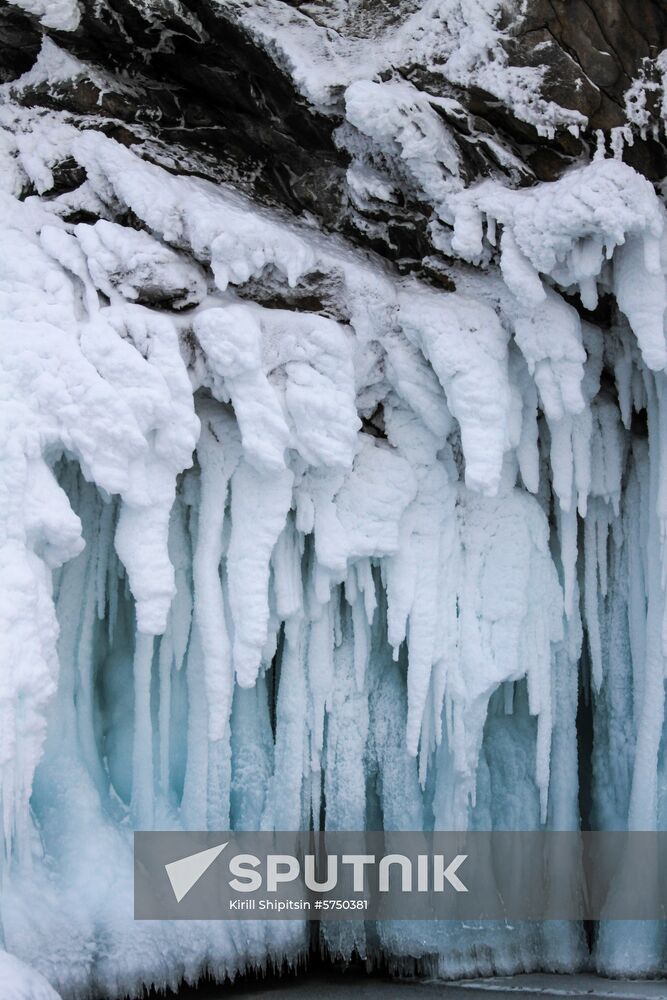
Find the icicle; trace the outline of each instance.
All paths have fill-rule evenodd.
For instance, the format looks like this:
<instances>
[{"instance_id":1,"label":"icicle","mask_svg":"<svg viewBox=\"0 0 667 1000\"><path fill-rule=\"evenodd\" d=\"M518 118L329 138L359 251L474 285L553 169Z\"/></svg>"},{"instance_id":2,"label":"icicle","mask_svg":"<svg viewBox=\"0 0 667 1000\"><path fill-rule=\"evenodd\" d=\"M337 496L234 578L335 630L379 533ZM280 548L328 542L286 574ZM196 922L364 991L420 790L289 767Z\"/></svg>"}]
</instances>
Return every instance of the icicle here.
<instances>
[{"instance_id":1,"label":"icicle","mask_svg":"<svg viewBox=\"0 0 667 1000\"><path fill-rule=\"evenodd\" d=\"M172 623L170 615L166 630L160 641L158 663L159 693L158 725L159 733L159 784L163 797L168 800L170 788L170 750L171 728L171 675L174 662L174 656L172 636Z\"/></svg>"},{"instance_id":2,"label":"icicle","mask_svg":"<svg viewBox=\"0 0 667 1000\"><path fill-rule=\"evenodd\" d=\"M560 551L563 570L564 598L564 611L567 619L571 619L575 611L576 571L577 553L577 511L574 504L570 504L569 510L558 510L558 524L560 540Z\"/></svg>"},{"instance_id":3,"label":"icicle","mask_svg":"<svg viewBox=\"0 0 667 1000\"><path fill-rule=\"evenodd\" d=\"M572 447L574 466L574 481L577 499L576 507L581 517L586 518L589 494L591 490L592 471L591 466L591 442L593 434L593 421L590 407L573 417L572 426Z\"/></svg>"},{"instance_id":4,"label":"icicle","mask_svg":"<svg viewBox=\"0 0 667 1000\"><path fill-rule=\"evenodd\" d=\"M607 597L608 589L608 562L607 549L609 526L609 509L606 504L599 512L595 522L596 530L596 551L600 594L603 599Z\"/></svg>"},{"instance_id":5,"label":"icicle","mask_svg":"<svg viewBox=\"0 0 667 1000\"><path fill-rule=\"evenodd\" d=\"M344 608L342 626L342 640L333 655L333 675L330 692L327 699L327 736L323 763L326 810L326 828L330 830L358 830L366 827L366 776L364 768L364 757L368 728L368 696L363 677L359 676L358 636L353 630L350 612ZM360 616L364 615L358 599L353 606L359 608ZM365 618L361 617L363 627L367 628Z\"/></svg>"},{"instance_id":6,"label":"icicle","mask_svg":"<svg viewBox=\"0 0 667 1000\"><path fill-rule=\"evenodd\" d=\"M273 768L273 741L270 724L268 694L266 677L259 677L256 686L251 689L236 688L232 721L231 816L233 828L240 830L259 830L264 810L268 783ZM212 827L214 821L212 816L209 820Z\"/></svg>"},{"instance_id":7,"label":"icicle","mask_svg":"<svg viewBox=\"0 0 667 1000\"><path fill-rule=\"evenodd\" d=\"M493 309L454 293L443 295L424 293L423 289L416 287L403 293L400 300L400 323L407 337L419 346L431 364L445 392L449 410L460 426L462 446L466 461L465 476L467 486L491 496L496 490L501 473L511 395L509 385L507 344L508 336Z\"/></svg>"},{"instance_id":8,"label":"icicle","mask_svg":"<svg viewBox=\"0 0 667 1000\"><path fill-rule=\"evenodd\" d=\"M598 513L598 500L589 505L588 514L584 524L584 600L585 616L592 666L592 677L595 690L599 690L602 684L603 674L600 629L598 601L598 583L597 534L596 524Z\"/></svg>"},{"instance_id":9,"label":"icicle","mask_svg":"<svg viewBox=\"0 0 667 1000\"><path fill-rule=\"evenodd\" d=\"M221 309L209 309L197 316L194 323L194 331L208 358L209 364L218 377L222 378L232 399L247 459L259 469L274 470L284 469L284 451L289 441L289 431L277 397L262 369L261 348L262 335L261 328L252 310L247 306L236 305ZM218 398L224 398L218 389Z\"/></svg>"},{"instance_id":10,"label":"icicle","mask_svg":"<svg viewBox=\"0 0 667 1000\"><path fill-rule=\"evenodd\" d=\"M322 609L319 618L311 623L308 646L308 687L310 695L311 769L313 773L319 772L321 764L321 755L324 743L324 727L325 709L330 693L333 676L334 637L333 632L333 612L330 600Z\"/></svg>"},{"instance_id":11,"label":"icicle","mask_svg":"<svg viewBox=\"0 0 667 1000\"><path fill-rule=\"evenodd\" d=\"M110 501L102 505L98 537L96 567L96 600L97 616L100 621L104 621L107 611L106 595L107 581L109 573L109 563L113 553L112 545L114 513L114 506Z\"/></svg>"},{"instance_id":12,"label":"icicle","mask_svg":"<svg viewBox=\"0 0 667 1000\"><path fill-rule=\"evenodd\" d=\"M281 660L281 668L276 707L276 728L274 758L274 773L270 779L262 825L262 829L300 830L307 821L304 805L304 775L310 772L307 748L307 682L305 670L306 649L305 630L302 622L296 618L286 622Z\"/></svg>"},{"instance_id":13,"label":"icicle","mask_svg":"<svg viewBox=\"0 0 667 1000\"><path fill-rule=\"evenodd\" d=\"M186 662L188 706L187 727L187 760L181 804L182 823L185 829L202 830L207 829L208 815L209 745L208 734L208 712L207 708L203 657L198 627L195 622L192 630Z\"/></svg>"},{"instance_id":14,"label":"icicle","mask_svg":"<svg viewBox=\"0 0 667 1000\"><path fill-rule=\"evenodd\" d=\"M359 691L364 690L364 682L370 648L369 628L366 613L362 600L359 595L351 606L353 628L354 662L354 671L356 686Z\"/></svg>"},{"instance_id":15,"label":"icicle","mask_svg":"<svg viewBox=\"0 0 667 1000\"><path fill-rule=\"evenodd\" d=\"M301 560L303 553L303 540L296 530L293 515L288 515L285 525L276 543L271 559L276 608L277 613L282 620L289 620L301 612L303 605L303 588L301 570Z\"/></svg>"},{"instance_id":16,"label":"icicle","mask_svg":"<svg viewBox=\"0 0 667 1000\"><path fill-rule=\"evenodd\" d=\"M667 364L667 349L664 330L664 314L667 303L667 294L665 288L665 277L659 268L649 271L646 266L643 239L637 235L629 235L623 246L617 249L614 256L614 291L619 307L627 317L638 342L646 365L652 370L663 370Z\"/></svg>"},{"instance_id":17,"label":"icicle","mask_svg":"<svg viewBox=\"0 0 667 1000\"><path fill-rule=\"evenodd\" d=\"M523 400L520 439L517 448L517 456L522 479L527 490L532 493L537 493L539 486L539 459L538 436L537 407L537 392L534 384L528 375L525 364L522 363L523 370L518 375L522 389Z\"/></svg>"},{"instance_id":18,"label":"icicle","mask_svg":"<svg viewBox=\"0 0 667 1000\"><path fill-rule=\"evenodd\" d=\"M198 626L203 655L208 708L208 734L211 741L222 740L227 730L232 700L233 676L230 639L227 633L220 569L223 549L223 529L228 483L240 459L240 445L234 420L220 408L212 403L200 409L201 434L197 449L201 478L197 539L193 555L194 611Z\"/></svg>"},{"instance_id":19,"label":"icicle","mask_svg":"<svg viewBox=\"0 0 667 1000\"><path fill-rule=\"evenodd\" d=\"M79 623L79 633L76 657L78 687L77 694L77 728L82 757L97 785L102 790L106 784L106 779L100 762L95 731L94 677L95 663L94 649L96 640L96 587L90 585L98 582L97 570L100 557L101 531L103 524L100 514L100 504L93 488L86 484L82 491L80 512L83 522L86 526L90 557L87 575L87 586L83 595ZM106 535L104 541L109 549L110 536Z\"/></svg>"},{"instance_id":20,"label":"icicle","mask_svg":"<svg viewBox=\"0 0 667 1000\"><path fill-rule=\"evenodd\" d=\"M168 556L168 535L169 519L175 491L173 472L161 463L156 463L151 471L158 485L156 493L161 496L153 505L141 506L132 506L127 503L122 504L115 534L116 551L127 571L133 594L137 603L137 619L139 629L145 634L161 634L164 630L169 607L175 591L173 568Z\"/></svg>"},{"instance_id":21,"label":"icicle","mask_svg":"<svg viewBox=\"0 0 667 1000\"><path fill-rule=\"evenodd\" d=\"M626 338L623 338L621 350L617 356L614 366L614 372L622 421L625 428L629 430L631 425L633 364L631 350Z\"/></svg>"},{"instance_id":22,"label":"icicle","mask_svg":"<svg viewBox=\"0 0 667 1000\"><path fill-rule=\"evenodd\" d=\"M545 413L550 422L562 420L565 416L580 413L585 405L581 387L584 376L584 364L587 356L583 346L581 324L577 311L552 290L548 289L542 302L528 312L521 311L515 322L515 340L525 358L529 371L534 377Z\"/></svg>"},{"instance_id":23,"label":"icicle","mask_svg":"<svg viewBox=\"0 0 667 1000\"><path fill-rule=\"evenodd\" d=\"M233 658L236 675L241 686L248 687L255 682L260 666L262 649L266 640L269 620L268 591L271 554L283 528L292 500L292 472L285 470L268 475L259 473L242 459L232 478L231 522L232 527L227 559L230 606L234 623Z\"/></svg>"},{"instance_id":24,"label":"icicle","mask_svg":"<svg viewBox=\"0 0 667 1000\"><path fill-rule=\"evenodd\" d=\"M648 599L647 622L646 662L643 678L642 702L639 716L628 824L629 830L649 830L657 828L658 780L657 764L665 712L664 657L662 635L665 600L663 580L664 540L660 523L654 512L658 504L658 492L664 477L665 422L664 375L658 375L655 386L649 388L649 460L651 508L649 518L647 545L647 595Z\"/></svg>"},{"instance_id":25,"label":"icicle","mask_svg":"<svg viewBox=\"0 0 667 1000\"><path fill-rule=\"evenodd\" d=\"M151 679L154 643L154 637L137 631L134 664L134 690L135 694L134 721L132 800L132 812L138 829L152 829L154 819L153 729L151 711Z\"/></svg>"},{"instance_id":26,"label":"icicle","mask_svg":"<svg viewBox=\"0 0 667 1000\"><path fill-rule=\"evenodd\" d=\"M553 480L553 490L559 500L561 509L567 511L572 504L574 471L574 460L572 442L572 418L564 417L563 419L549 421L549 429L551 437L551 444L550 455Z\"/></svg>"}]
</instances>

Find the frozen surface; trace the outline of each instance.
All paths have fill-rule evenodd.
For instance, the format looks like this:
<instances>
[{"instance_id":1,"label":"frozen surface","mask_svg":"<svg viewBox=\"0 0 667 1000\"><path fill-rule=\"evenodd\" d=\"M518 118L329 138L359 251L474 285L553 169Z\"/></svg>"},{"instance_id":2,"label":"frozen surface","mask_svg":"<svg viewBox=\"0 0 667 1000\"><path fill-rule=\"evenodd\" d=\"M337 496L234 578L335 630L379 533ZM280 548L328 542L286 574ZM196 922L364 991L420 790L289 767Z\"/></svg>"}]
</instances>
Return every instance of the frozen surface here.
<instances>
[{"instance_id":1,"label":"frozen surface","mask_svg":"<svg viewBox=\"0 0 667 1000\"><path fill-rule=\"evenodd\" d=\"M400 981L378 978L357 978L348 974L309 975L302 981L268 985L258 990L248 987L228 988L226 992L220 988L203 986L193 991L185 991L179 994L179 1000L218 1000L224 996L237 996L252 1000L266 997L289 998L309 997L315 1000L354 996L367 1000L378 997L390 997L396 1000L417 1000L421 997L431 1000L485 1000L491 994L494 1000L511 1000L516 997L533 1000L544 997L566 997L582 1000L601 998L605 1000L663 1000L667 992L667 981L634 981L610 980L583 974L568 976L537 974L481 980L468 980L452 983L428 981Z\"/></svg>"},{"instance_id":2,"label":"frozen surface","mask_svg":"<svg viewBox=\"0 0 667 1000\"><path fill-rule=\"evenodd\" d=\"M667 993L667 980L642 981L612 980L584 974L569 976L562 976L545 974L531 974L511 977L499 977L492 980L472 980L457 984L448 985L447 990L455 991L457 987L468 990L473 994L484 991L492 991L511 995L585 997L619 998L619 1000L661 1000Z\"/></svg>"}]
</instances>

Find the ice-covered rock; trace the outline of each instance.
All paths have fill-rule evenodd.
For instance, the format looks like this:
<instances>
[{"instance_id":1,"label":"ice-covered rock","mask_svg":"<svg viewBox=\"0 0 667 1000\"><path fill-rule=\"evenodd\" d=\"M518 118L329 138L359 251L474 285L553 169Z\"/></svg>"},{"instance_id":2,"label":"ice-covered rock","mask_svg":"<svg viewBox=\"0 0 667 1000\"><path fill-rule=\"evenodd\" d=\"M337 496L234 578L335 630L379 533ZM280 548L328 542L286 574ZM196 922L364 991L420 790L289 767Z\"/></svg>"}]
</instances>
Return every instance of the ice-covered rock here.
<instances>
[{"instance_id":1,"label":"ice-covered rock","mask_svg":"<svg viewBox=\"0 0 667 1000\"><path fill-rule=\"evenodd\" d=\"M664 828L667 823L665 729L667 521L666 242L663 198L647 165L664 155L636 108L622 137L590 96L604 76L597 63L571 70L558 93L539 52L553 53L533 24L541 6L441 0L420 4L118 2L116 6L20 0L0 8L1 37L21 39L2 56L0 267L0 565L0 799L3 848L0 977L12 975L27 997L62 995L122 994L304 958L310 938L300 922L179 925L131 919L132 829L281 828L493 829ZM582 927L452 925L320 931L323 949L453 977L580 966L587 960ZM654 974L665 966L665 933L654 926L642 941L611 925L595 943L594 962L612 973ZM563 59L581 43L563 36ZM590 778L579 800L578 769ZM661 36L658 12L646 36Z\"/></svg>"}]
</instances>

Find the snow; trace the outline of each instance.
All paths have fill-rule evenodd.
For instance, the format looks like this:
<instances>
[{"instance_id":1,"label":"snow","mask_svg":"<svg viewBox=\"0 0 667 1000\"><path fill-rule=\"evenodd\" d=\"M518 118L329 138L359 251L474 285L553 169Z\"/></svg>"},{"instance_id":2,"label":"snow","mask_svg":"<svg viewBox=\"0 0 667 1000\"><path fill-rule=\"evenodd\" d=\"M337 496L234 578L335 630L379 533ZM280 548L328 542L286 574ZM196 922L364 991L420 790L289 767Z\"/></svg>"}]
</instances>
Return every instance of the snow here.
<instances>
[{"instance_id":1,"label":"snow","mask_svg":"<svg viewBox=\"0 0 667 1000\"><path fill-rule=\"evenodd\" d=\"M362 4L333 3L319 6L316 16L275 0L249 5L241 0L232 0L229 10L288 71L298 88L315 105L328 112L335 107L340 91L363 80L365 86L381 77L385 80L410 65L419 65L458 86L477 86L510 107L515 115L546 133L559 125L574 127L586 124L583 114L542 99L538 91L544 68L511 66L502 42L511 32L512 18L501 28L502 5L500 0L430 0L419 4L401 2L383 24L387 9L364 10ZM386 108L397 91L393 81L376 89L386 91L380 99ZM358 30L364 20L366 29ZM423 115L421 106L416 120Z\"/></svg>"},{"instance_id":2,"label":"snow","mask_svg":"<svg viewBox=\"0 0 667 1000\"><path fill-rule=\"evenodd\" d=\"M66 31L74 31L79 25L81 14L78 0L9 0L9 2L38 18L45 27Z\"/></svg>"},{"instance_id":3,"label":"snow","mask_svg":"<svg viewBox=\"0 0 667 1000\"><path fill-rule=\"evenodd\" d=\"M398 162L397 175L434 202L456 262L456 291L429 286L292 216L257 206L227 186L168 172L104 134L9 104L1 111L8 182L0 197L4 253L0 262L2 460L0 464L0 649L0 786L5 864L2 906L2 977L26 963L66 996L133 990L303 959L310 941L301 923L200 925L134 924L131 912L131 829L185 829L347 827L423 829L575 829L578 819L576 724L580 683L594 705L593 816L603 828L657 829L667 824L665 726L667 475L664 208L650 183L617 159L598 158L550 182L512 190L494 178L464 188L451 135L427 98L408 83L372 80L330 34L333 55L318 79L293 69L300 86L326 106L337 83L350 130L369 141L350 168L357 198L393 196L368 150ZM321 929L323 945L346 959L353 952L409 970L417 958L447 977L582 967L582 928L470 926ZM472 80L471 55L496 43L494 2L478 2L468 23L451 0L422 5L395 34L433 43L425 18L462 24L448 58L456 78ZM604 925L593 956L601 972L644 975L664 970L664 932L649 928L642 947L624 925ZM73 194L53 191L53 169L68 156L85 169L87 179ZM314 313L290 307L289 292L311 282L336 301ZM273 3L253 6L251 24L268 39ZM285 292L276 309L253 294L264 283ZM614 301L613 321L603 330L594 310L602 298ZM21 973L29 996L50 996L31 973ZM93 223L68 222L73 206L98 216ZM279 31L285 60L301 42ZM512 82L500 63L497 93Z\"/></svg>"},{"instance_id":4,"label":"snow","mask_svg":"<svg viewBox=\"0 0 667 1000\"><path fill-rule=\"evenodd\" d=\"M625 112L628 122L637 129L643 138L648 134L659 135L667 110L667 101L665 95L665 74L667 70L667 50L663 50L653 58L645 57L640 68L639 76L634 79L624 95ZM654 101L657 106L657 114L651 112L650 106ZM656 97L661 98L657 102Z\"/></svg>"},{"instance_id":5,"label":"snow","mask_svg":"<svg viewBox=\"0 0 667 1000\"><path fill-rule=\"evenodd\" d=\"M462 182L460 176L460 153L453 138L427 97L411 84L399 82L377 83L360 79L349 86L344 95L346 120L385 150L395 149L417 188L437 206L443 202L450 191L460 189Z\"/></svg>"},{"instance_id":6,"label":"snow","mask_svg":"<svg viewBox=\"0 0 667 1000\"><path fill-rule=\"evenodd\" d=\"M151 304L167 303L182 308L202 301L206 294L206 286L200 269L154 239L144 232L129 229L101 219L93 225L77 225L74 232L85 257L90 278L97 289L111 300L117 297L131 301L143 300Z\"/></svg>"},{"instance_id":7,"label":"snow","mask_svg":"<svg viewBox=\"0 0 667 1000\"><path fill-rule=\"evenodd\" d=\"M426 293L421 290L408 288L401 292L399 320L407 338L417 345L435 373L445 393L449 410L459 423L462 446L466 456L466 486L492 494L497 490L500 478L507 428L510 393L507 356L507 333L492 309L453 293L445 297Z\"/></svg>"}]
</instances>

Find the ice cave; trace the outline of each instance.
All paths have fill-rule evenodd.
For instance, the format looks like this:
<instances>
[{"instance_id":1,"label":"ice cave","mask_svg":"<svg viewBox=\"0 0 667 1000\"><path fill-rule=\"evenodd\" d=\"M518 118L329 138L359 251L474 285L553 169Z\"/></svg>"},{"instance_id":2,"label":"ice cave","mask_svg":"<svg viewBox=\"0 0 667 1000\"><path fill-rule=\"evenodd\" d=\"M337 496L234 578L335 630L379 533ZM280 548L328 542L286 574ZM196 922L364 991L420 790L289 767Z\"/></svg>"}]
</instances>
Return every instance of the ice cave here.
<instances>
[{"instance_id":1,"label":"ice cave","mask_svg":"<svg viewBox=\"0 0 667 1000\"><path fill-rule=\"evenodd\" d=\"M108 999L261 969L299 966L313 949L313 931L301 920L180 923L132 919L132 834L135 830L667 830L667 414L666 9L658 0L330 0L4 0L0 5L0 268L2 453L0 459L0 794L3 846L0 897L0 1000ZM549 971L653 978L667 971L667 923L357 923L319 925L315 945L324 956L448 979Z\"/></svg>"}]
</instances>

